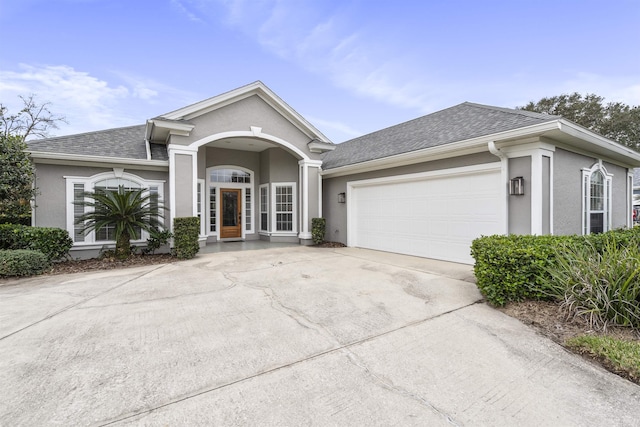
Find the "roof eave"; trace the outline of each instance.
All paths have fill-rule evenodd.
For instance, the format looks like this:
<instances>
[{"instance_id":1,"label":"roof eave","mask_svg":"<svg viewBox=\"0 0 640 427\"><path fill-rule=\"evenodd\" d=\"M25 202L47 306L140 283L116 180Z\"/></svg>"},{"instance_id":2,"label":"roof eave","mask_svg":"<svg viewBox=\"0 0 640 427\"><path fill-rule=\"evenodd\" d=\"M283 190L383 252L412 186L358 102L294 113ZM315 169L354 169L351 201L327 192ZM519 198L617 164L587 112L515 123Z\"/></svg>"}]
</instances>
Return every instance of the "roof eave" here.
<instances>
[{"instance_id":1,"label":"roof eave","mask_svg":"<svg viewBox=\"0 0 640 427\"><path fill-rule=\"evenodd\" d=\"M137 167L144 169L156 169L161 170L168 169L169 165L169 160L155 160L137 159L113 157L86 155L32 151L27 150L32 159L37 163L64 164L69 164L88 163L94 166L99 166L99 164L111 166L114 165L125 165Z\"/></svg>"}]
</instances>

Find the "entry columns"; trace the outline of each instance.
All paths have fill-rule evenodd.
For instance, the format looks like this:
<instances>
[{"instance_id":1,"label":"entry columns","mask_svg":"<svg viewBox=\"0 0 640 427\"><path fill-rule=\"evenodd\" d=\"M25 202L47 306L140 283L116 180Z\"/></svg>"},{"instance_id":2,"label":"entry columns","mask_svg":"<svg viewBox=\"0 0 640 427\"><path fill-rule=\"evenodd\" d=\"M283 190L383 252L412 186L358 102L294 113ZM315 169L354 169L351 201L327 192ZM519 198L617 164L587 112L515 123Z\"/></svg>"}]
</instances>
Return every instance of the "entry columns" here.
<instances>
[{"instance_id":1,"label":"entry columns","mask_svg":"<svg viewBox=\"0 0 640 427\"><path fill-rule=\"evenodd\" d=\"M299 239L310 241L312 237L311 230L311 219L322 215L321 208L321 169L322 161L318 160L303 159L298 162L299 166L300 198L300 226Z\"/></svg>"},{"instance_id":2,"label":"entry columns","mask_svg":"<svg viewBox=\"0 0 640 427\"><path fill-rule=\"evenodd\" d=\"M173 219L176 217L184 217L197 216L197 155L198 149L192 147L173 144L168 144L169 166L169 178L170 204L169 208L170 218L170 230L173 226Z\"/></svg>"}]
</instances>

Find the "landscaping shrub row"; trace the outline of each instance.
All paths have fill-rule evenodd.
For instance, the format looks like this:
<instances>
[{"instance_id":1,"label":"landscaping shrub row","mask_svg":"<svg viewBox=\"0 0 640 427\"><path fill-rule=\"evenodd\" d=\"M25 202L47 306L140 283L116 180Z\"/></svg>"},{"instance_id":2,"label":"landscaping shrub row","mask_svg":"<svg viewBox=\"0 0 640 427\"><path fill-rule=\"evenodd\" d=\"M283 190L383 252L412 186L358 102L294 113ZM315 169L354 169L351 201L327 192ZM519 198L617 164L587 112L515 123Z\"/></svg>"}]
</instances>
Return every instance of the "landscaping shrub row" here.
<instances>
[{"instance_id":1,"label":"landscaping shrub row","mask_svg":"<svg viewBox=\"0 0 640 427\"><path fill-rule=\"evenodd\" d=\"M608 245L620 249L640 245L640 227L629 229L617 229L605 233L582 236L573 235L569 236L494 235L481 237L473 241L471 248L471 254L475 261L474 271L479 289L491 304L501 306L511 301L521 301L527 299L548 299L553 297L549 295L547 285L550 274L549 270L554 266L558 253L565 253L572 248L588 246L601 255Z\"/></svg>"},{"instance_id":2,"label":"landscaping shrub row","mask_svg":"<svg viewBox=\"0 0 640 427\"><path fill-rule=\"evenodd\" d=\"M640 227L629 229L618 229L606 233L583 236L554 236L502 235L484 236L473 241L471 253L475 260L474 270L478 288L490 303L497 306L502 306L509 302L530 299L545 299L559 301L569 313L586 316L594 327L603 328L609 323L628 326L640 327Z\"/></svg>"},{"instance_id":3,"label":"landscaping shrub row","mask_svg":"<svg viewBox=\"0 0 640 427\"><path fill-rule=\"evenodd\" d=\"M45 227L35 227L11 224L0 224L0 249L5 250L30 250L39 251L46 256L48 261L55 261L66 257L73 244L73 242L67 231L59 228Z\"/></svg>"},{"instance_id":4,"label":"landscaping shrub row","mask_svg":"<svg viewBox=\"0 0 640 427\"><path fill-rule=\"evenodd\" d=\"M35 250L21 250L0 250L0 277L15 276L27 276L41 274L51 265L46 255L39 251Z\"/></svg>"}]
</instances>

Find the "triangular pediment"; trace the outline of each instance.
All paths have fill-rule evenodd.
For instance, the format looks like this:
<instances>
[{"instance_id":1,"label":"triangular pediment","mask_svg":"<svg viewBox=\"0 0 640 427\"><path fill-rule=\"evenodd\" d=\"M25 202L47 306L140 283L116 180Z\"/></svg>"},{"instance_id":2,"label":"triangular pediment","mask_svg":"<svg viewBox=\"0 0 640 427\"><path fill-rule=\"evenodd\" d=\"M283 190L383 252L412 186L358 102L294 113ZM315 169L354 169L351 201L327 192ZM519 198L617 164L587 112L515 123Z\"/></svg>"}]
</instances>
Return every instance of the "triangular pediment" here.
<instances>
[{"instance_id":1,"label":"triangular pediment","mask_svg":"<svg viewBox=\"0 0 640 427\"><path fill-rule=\"evenodd\" d=\"M310 138L323 142L330 143L328 138L303 117L287 104L270 89L260 81L252 83L222 94L218 95L165 114L160 115L157 119L172 122L188 122L193 119L221 108L225 107L253 96L257 96L274 109L294 126Z\"/></svg>"}]
</instances>

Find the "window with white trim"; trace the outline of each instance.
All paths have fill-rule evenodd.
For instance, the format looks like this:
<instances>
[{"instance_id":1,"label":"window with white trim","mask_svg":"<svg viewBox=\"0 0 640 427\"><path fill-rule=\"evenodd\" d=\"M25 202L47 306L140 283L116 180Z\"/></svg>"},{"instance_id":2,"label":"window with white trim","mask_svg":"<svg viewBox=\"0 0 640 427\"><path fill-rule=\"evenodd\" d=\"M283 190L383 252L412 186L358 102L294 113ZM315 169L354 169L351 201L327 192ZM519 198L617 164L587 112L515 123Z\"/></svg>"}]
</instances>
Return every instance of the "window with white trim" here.
<instances>
[{"instance_id":1,"label":"window with white trim","mask_svg":"<svg viewBox=\"0 0 640 427\"><path fill-rule=\"evenodd\" d=\"M260 230L266 232L269 228L268 223L269 225L269 217L268 212L269 208L268 193L268 184L260 186Z\"/></svg>"},{"instance_id":2,"label":"window with white trim","mask_svg":"<svg viewBox=\"0 0 640 427\"><path fill-rule=\"evenodd\" d=\"M613 175L608 174L604 166L599 162L589 169L583 169L583 182L582 186L583 196L583 234L600 233L611 230L611 195L612 179Z\"/></svg>"},{"instance_id":3,"label":"window with white trim","mask_svg":"<svg viewBox=\"0 0 640 427\"><path fill-rule=\"evenodd\" d=\"M130 173L121 173L117 175L113 172L107 172L88 177L66 176L67 206L67 228L75 244L85 245L111 243L115 243L115 227L106 225L99 230L84 233L82 224L76 224L76 220L90 208L73 204L73 202L83 201L83 191L101 192L118 190L121 186L126 191L144 189L148 191L152 198L151 203L162 203L162 196L164 192L164 181L146 180ZM132 237L132 241L144 241L149 237L147 232L137 229L137 235Z\"/></svg>"},{"instance_id":4,"label":"window with white trim","mask_svg":"<svg viewBox=\"0 0 640 427\"><path fill-rule=\"evenodd\" d=\"M274 183L272 191L273 197L272 206L274 215L272 229L276 232L296 232L296 192L296 187L295 183Z\"/></svg>"}]
</instances>

